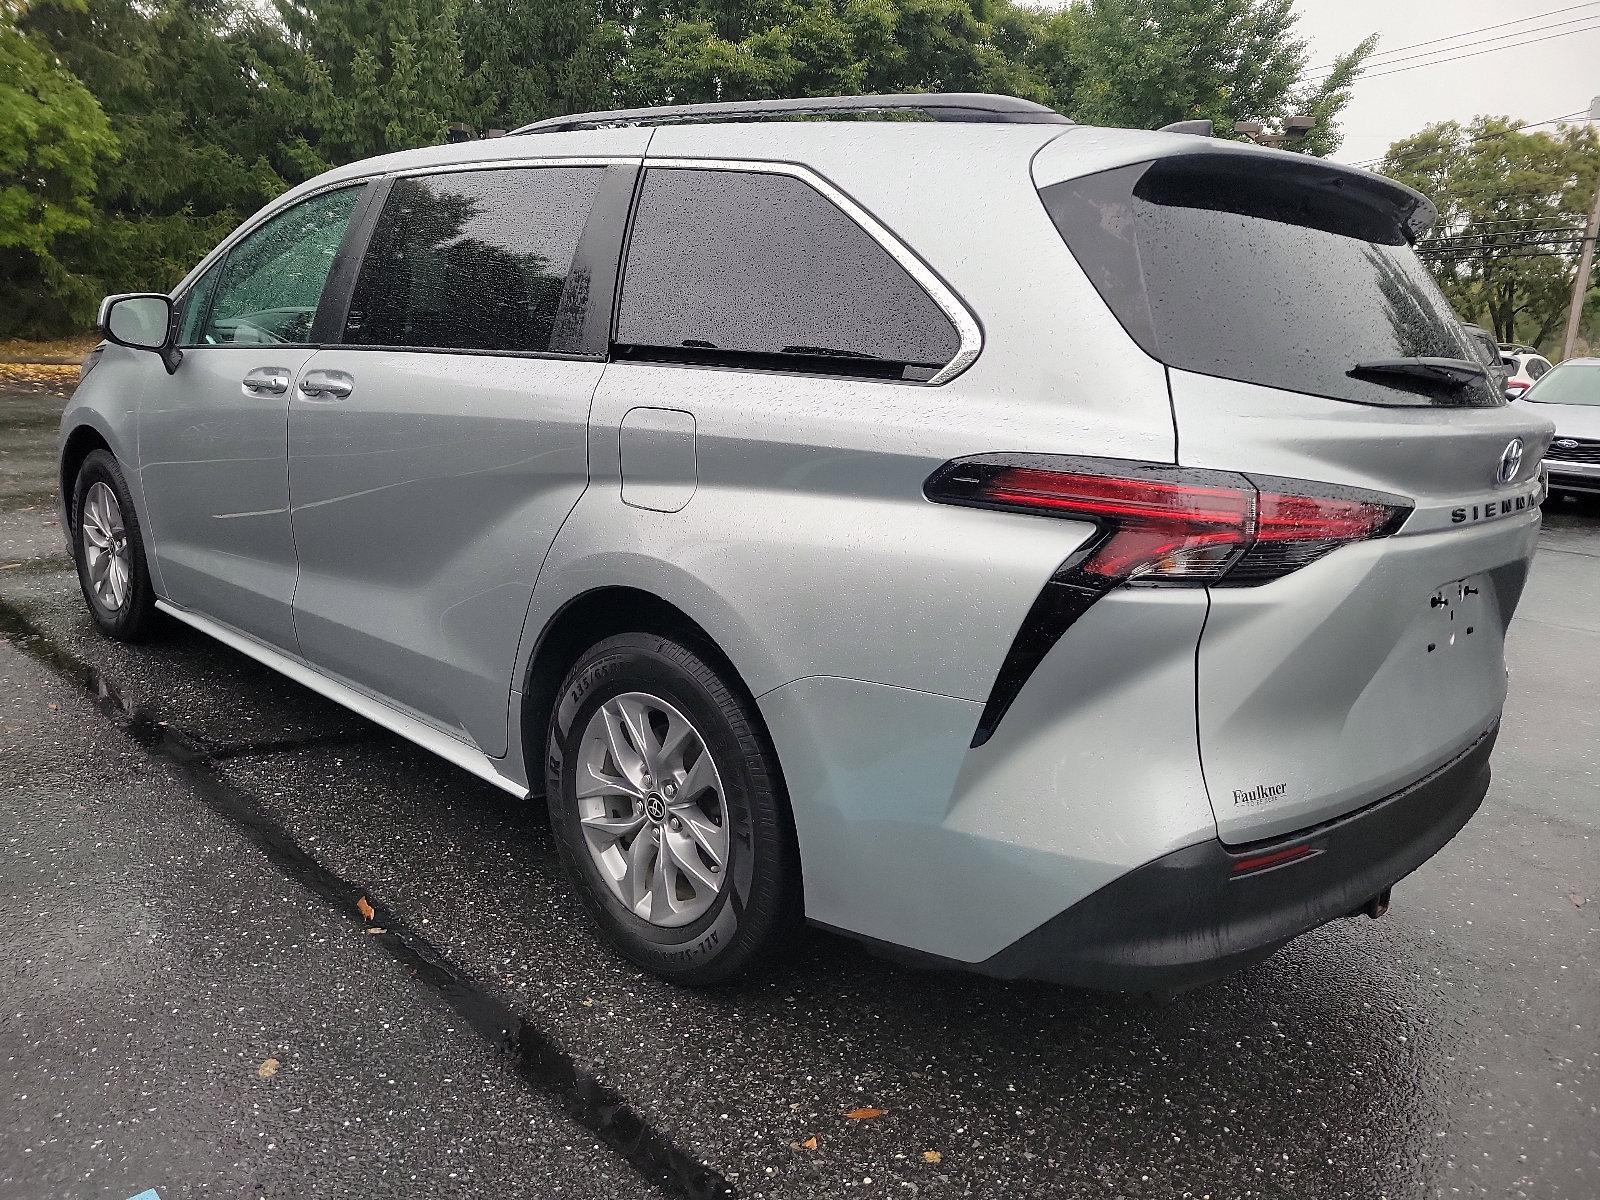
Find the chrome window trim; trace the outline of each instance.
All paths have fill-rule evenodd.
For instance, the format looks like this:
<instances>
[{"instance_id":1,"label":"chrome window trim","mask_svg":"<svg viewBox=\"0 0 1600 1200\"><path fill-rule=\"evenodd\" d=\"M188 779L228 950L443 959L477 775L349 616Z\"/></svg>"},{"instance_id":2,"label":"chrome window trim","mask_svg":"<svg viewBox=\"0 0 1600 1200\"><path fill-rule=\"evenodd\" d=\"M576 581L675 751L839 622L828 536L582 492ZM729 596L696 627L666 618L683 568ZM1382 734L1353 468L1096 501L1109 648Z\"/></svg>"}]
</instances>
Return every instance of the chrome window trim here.
<instances>
[{"instance_id":1,"label":"chrome window trim","mask_svg":"<svg viewBox=\"0 0 1600 1200\"><path fill-rule=\"evenodd\" d=\"M719 170L787 175L807 183L837 207L879 244L939 306L955 327L960 342L956 353L938 372L916 386L938 386L960 374L976 360L982 348L982 330L976 318L949 286L904 242L858 202L813 169L794 162L706 158L652 157L647 154L643 161L644 168Z\"/></svg>"}]
</instances>

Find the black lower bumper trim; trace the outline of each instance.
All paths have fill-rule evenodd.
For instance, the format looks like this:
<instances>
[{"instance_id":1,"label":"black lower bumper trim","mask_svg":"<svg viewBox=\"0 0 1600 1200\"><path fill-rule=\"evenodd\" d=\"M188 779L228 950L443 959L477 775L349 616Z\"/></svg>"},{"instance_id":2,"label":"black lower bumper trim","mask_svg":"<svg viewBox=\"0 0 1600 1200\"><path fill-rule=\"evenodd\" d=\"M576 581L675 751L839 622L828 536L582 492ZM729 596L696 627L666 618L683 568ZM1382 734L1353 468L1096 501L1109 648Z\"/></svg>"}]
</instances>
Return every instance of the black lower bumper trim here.
<instances>
[{"instance_id":1,"label":"black lower bumper trim","mask_svg":"<svg viewBox=\"0 0 1600 1200\"><path fill-rule=\"evenodd\" d=\"M1162 992L1203 983L1270 956L1288 941L1335 918L1350 915L1433 856L1465 825L1481 804L1490 781L1489 756L1499 729L1496 723L1460 756L1420 781L1347 817L1245 849L1227 847L1215 840L1178 850L1121 876L971 970L1006 978L1030 978L1098 989ZM1237 876L1233 869L1244 858L1303 846L1316 853L1267 869Z\"/></svg>"}]
</instances>

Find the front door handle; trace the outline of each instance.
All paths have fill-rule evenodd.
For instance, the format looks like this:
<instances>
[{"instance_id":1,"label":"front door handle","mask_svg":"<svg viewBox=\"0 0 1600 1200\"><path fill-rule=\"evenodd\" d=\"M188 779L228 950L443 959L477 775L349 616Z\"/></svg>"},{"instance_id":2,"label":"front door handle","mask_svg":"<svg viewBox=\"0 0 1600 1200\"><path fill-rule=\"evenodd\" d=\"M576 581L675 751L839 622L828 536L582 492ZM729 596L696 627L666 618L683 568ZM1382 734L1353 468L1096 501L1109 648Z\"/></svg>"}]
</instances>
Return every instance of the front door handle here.
<instances>
[{"instance_id":1,"label":"front door handle","mask_svg":"<svg viewBox=\"0 0 1600 1200\"><path fill-rule=\"evenodd\" d=\"M290 373L287 369L274 367L262 367L251 370L242 380L242 389L246 396L281 395L289 391Z\"/></svg>"},{"instance_id":2,"label":"front door handle","mask_svg":"<svg viewBox=\"0 0 1600 1200\"><path fill-rule=\"evenodd\" d=\"M306 373L299 383L299 391L305 398L323 400L347 398L352 392L354 385L353 378L346 372L334 370L314 370Z\"/></svg>"}]
</instances>

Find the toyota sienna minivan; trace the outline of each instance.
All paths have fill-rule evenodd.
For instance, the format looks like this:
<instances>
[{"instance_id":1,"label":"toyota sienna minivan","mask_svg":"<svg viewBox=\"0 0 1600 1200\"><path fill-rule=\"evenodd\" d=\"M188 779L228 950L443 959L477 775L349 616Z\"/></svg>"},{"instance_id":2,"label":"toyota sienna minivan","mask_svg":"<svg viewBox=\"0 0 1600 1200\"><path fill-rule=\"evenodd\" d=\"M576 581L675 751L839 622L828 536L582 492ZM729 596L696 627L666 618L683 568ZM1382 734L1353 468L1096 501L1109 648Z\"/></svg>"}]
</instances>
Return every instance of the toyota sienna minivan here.
<instances>
[{"instance_id":1,"label":"toyota sienna minivan","mask_svg":"<svg viewBox=\"0 0 1600 1200\"><path fill-rule=\"evenodd\" d=\"M1189 133L1087 128L1031 103L995 96L937 95L753 103L576 115L487 140L403 152L334 169L267 205L166 294L114 295L61 430L64 519L92 619L111 638L137 640L167 613L547 811L573 886L608 942L639 965L688 984L729 979L803 918L916 962L1100 988L1166 991L1226 974L1331 919L1384 911L1392 886L1445 845L1483 801L1506 687L1503 641L1534 552L1550 423L1531 406L1506 406L1412 249L1435 213L1416 191L1349 166Z\"/></svg>"}]
</instances>

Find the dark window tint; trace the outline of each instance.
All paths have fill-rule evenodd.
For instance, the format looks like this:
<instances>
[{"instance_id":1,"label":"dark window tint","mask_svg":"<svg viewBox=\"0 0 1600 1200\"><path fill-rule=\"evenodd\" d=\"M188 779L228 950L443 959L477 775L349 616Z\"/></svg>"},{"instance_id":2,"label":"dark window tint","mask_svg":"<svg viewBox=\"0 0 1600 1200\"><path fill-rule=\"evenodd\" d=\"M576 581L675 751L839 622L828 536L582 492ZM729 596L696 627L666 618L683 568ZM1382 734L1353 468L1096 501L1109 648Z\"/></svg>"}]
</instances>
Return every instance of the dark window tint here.
<instances>
[{"instance_id":1,"label":"dark window tint","mask_svg":"<svg viewBox=\"0 0 1600 1200\"><path fill-rule=\"evenodd\" d=\"M198 344L279 344L308 342L321 295L362 188L356 186L312 197L272 217L230 249Z\"/></svg>"},{"instance_id":2,"label":"dark window tint","mask_svg":"<svg viewBox=\"0 0 1600 1200\"><path fill-rule=\"evenodd\" d=\"M654 168L646 173L628 252L616 339L626 352L665 352L666 356L764 366L926 378L955 356L960 338L946 314L876 240L807 183L783 174Z\"/></svg>"},{"instance_id":3,"label":"dark window tint","mask_svg":"<svg viewBox=\"0 0 1600 1200\"><path fill-rule=\"evenodd\" d=\"M1326 397L1387 406L1432 405L1494 406L1505 401L1488 382L1455 389L1404 375L1353 377L1348 373L1360 363L1419 356L1477 360L1454 314L1407 241L1416 213L1414 197L1382 183L1353 184L1317 164L1279 163L1248 155L1196 155L1140 164L1054 185L1041 193L1055 225L1109 306L1143 349L1174 368Z\"/></svg>"},{"instance_id":4,"label":"dark window tint","mask_svg":"<svg viewBox=\"0 0 1600 1200\"><path fill-rule=\"evenodd\" d=\"M349 314L346 339L351 344L515 352L577 351L588 287L572 273L573 260L603 169L553 167L464 172L396 179L378 222L358 279Z\"/></svg>"},{"instance_id":5,"label":"dark window tint","mask_svg":"<svg viewBox=\"0 0 1600 1200\"><path fill-rule=\"evenodd\" d=\"M1544 360L1538 358L1534 358L1529 360L1527 368L1527 372L1532 379L1537 380L1550 370L1550 364Z\"/></svg>"}]
</instances>

